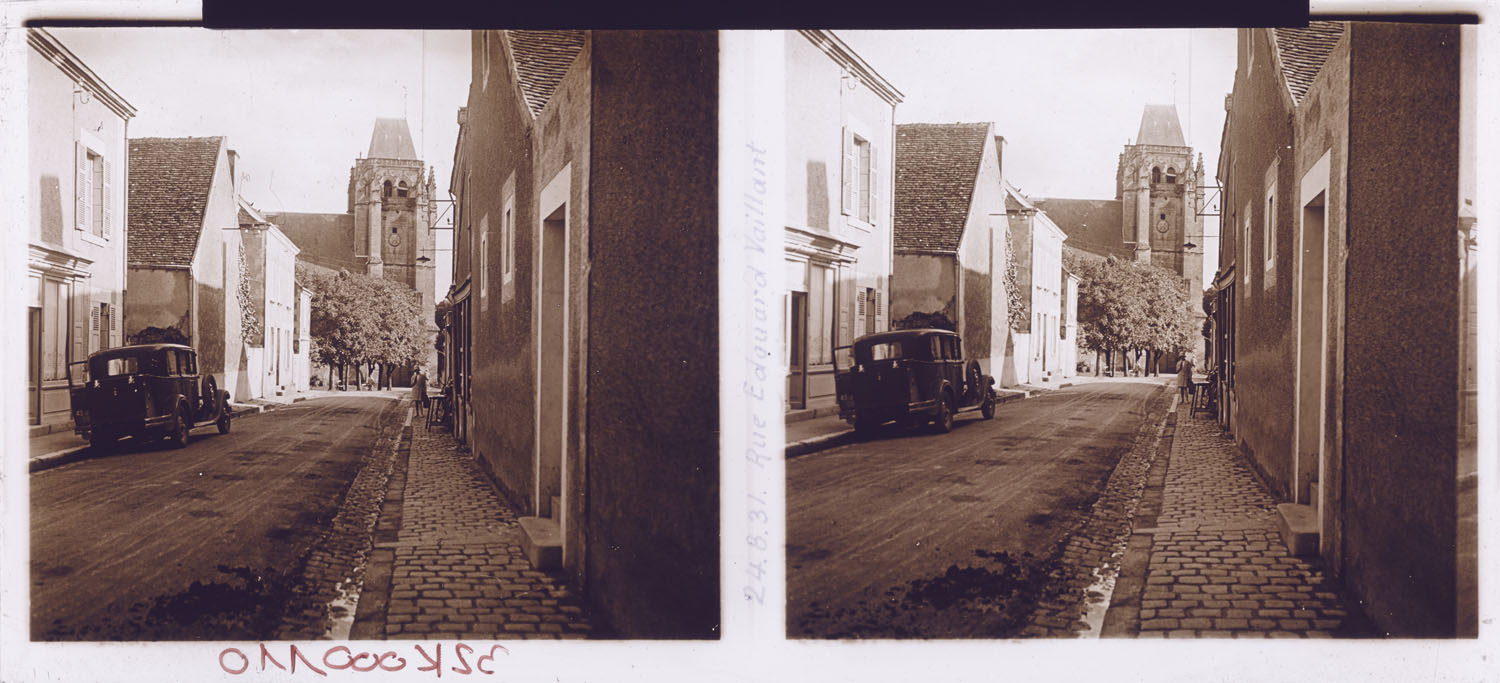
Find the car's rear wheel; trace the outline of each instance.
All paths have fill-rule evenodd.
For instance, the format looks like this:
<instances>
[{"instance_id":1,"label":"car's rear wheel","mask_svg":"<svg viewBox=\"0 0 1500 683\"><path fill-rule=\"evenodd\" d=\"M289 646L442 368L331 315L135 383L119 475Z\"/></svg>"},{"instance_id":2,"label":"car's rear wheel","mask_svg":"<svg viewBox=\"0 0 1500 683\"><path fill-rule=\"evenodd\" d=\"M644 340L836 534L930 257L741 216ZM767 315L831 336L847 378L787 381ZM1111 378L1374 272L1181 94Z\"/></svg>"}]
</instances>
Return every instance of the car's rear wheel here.
<instances>
[{"instance_id":1,"label":"car's rear wheel","mask_svg":"<svg viewBox=\"0 0 1500 683\"><path fill-rule=\"evenodd\" d=\"M96 432L92 432L89 439L90 447L94 452L104 452L112 449L116 441L112 435Z\"/></svg>"},{"instance_id":2,"label":"car's rear wheel","mask_svg":"<svg viewBox=\"0 0 1500 683\"><path fill-rule=\"evenodd\" d=\"M869 438L874 436L878 430L880 422L871 418L856 417L854 427L856 435L862 438Z\"/></svg>"},{"instance_id":3,"label":"car's rear wheel","mask_svg":"<svg viewBox=\"0 0 1500 683\"><path fill-rule=\"evenodd\" d=\"M184 404L179 402L173 413L167 433L166 439L169 445L174 448L183 448L188 444L189 436L189 430L184 415L185 411Z\"/></svg>"},{"instance_id":4,"label":"car's rear wheel","mask_svg":"<svg viewBox=\"0 0 1500 683\"><path fill-rule=\"evenodd\" d=\"M940 433L946 433L951 432L954 424L954 403L951 392L945 391L939 404L938 409L938 413L933 419L933 427Z\"/></svg>"}]
</instances>

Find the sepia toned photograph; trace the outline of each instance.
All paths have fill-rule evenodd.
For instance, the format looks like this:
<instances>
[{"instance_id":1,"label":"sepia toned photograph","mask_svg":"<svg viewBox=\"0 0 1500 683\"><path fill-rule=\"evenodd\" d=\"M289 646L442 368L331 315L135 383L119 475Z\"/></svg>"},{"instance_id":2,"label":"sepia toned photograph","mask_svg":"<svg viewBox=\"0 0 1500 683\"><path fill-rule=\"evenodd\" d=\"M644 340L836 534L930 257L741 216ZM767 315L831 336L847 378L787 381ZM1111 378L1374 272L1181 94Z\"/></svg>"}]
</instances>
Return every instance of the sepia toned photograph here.
<instances>
[{"instance_id":1,"label":"sepia toned photograph","mask_svg":"<svg viewBox=\"0 0 1500 683\"><path fill-rule=\"evenodd\" d=\"M1495 650L1488 552L1494 489L1494 302L1484 299L1479 150L1489 144L1481 27L1462 17L1312 15L1311 22L1227 29L1191 16L1169 28L861 29L774 24L639 30L576 7L566 19L455 20L440 7L413 14L217 25L205 6L133 19L78 17L79 9L0 10L0 188L12 188L5 283L13 391L0 397L10 448L0 478L0 680L203 680L360 678L549 681L772 680L1484 680Z\"/></svg>"},{"instance_id":2,"label":"sepia toned photograph","mask_svg":"<svg viewBox=\"0 0 1500 683\"><path fill-rule=\"evenodd\" d=\"M796 32L785 37L785 363L787 637L792 638L1474 638L1478 632L1475 31L1452 24L1316 21L1294 28L1104 31Z\"/></svg>"},{"instance_id":3,"label":"sepia toned photograph","mask_svg":"<svg viewBox=\"0 0 1500 683\"><path fill-rule=\"evenodd\" d=\"M213 31L195 27L34 27L25 28L29 166L26 417L29 423L30 637L33 641L602 638L717 639L719 631L716 135L717 35L713 32L461 31Z\"/></svg>"}]
</instances>

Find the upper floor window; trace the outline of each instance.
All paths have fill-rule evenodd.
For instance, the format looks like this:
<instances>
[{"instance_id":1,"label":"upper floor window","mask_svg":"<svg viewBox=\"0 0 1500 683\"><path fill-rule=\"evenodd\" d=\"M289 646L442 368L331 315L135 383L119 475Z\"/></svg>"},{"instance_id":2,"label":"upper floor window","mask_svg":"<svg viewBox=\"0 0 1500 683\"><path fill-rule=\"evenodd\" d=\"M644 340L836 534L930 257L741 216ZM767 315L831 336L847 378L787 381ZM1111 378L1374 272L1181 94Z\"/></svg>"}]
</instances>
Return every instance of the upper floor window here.
<instances>
[{"instance_id":1,"label":"upper floor window","mask_svg":"<svg viewBox=\"0 0 1500 683\"><path fill-rule=\"evenodd\" d=\"M1252 286L1253 265L1250 258L1252 233L1251 224L1251 214L1252 202L1247 201L1241 215L1241 237L1238 244L1242 250L1238 257L1242 264L1240 268L1244 283L1244 294L1247 299L1253 291Z\"/></svg>"},{"instance_id":2,"label":"upper floor window","mask_svg":"<svg viewBox=\"0 0 1500 683\"><path fill-rule=\"evenodd\" d=\"M842 212L866 224L874 224L877 213L878 181L878 168L876 151L870 140L854 133L846 127L844 135L844 145L842 183Z\"/></svg>"},{"instance_id":3,"label":"upper floor window","mask_svg":"<svg viewBox=\"0 0 1500 683\"><path fill-rule=\"evenodd\" d=\"M96 148L80 140L77 144L75 187L75 228L95 237L106 238L110 237L111 207L111 165Z\"/></svg>"},{"instance_id":4,"label":"upper floor window","mask_svg":"<svg viewBox=\"0 0 1500 683\"><path fill-rule=\"evenodd\" d=\"M392 183L387 179L382 185L382 197L390 198L393 194L393 187Z\"/></svg>"},{"instance_id":5,"label":"upper floor window","mask_svg":"<svg viewBox=\"0 0 1500 683\"><path fill-rule=\"evenodd\" d=\"M1165 176L1167 184L1176 184L1177 180L1177 173L1174 167L1169 167L1166 172L1166 176Z\"/></svg>"},{"instance_id":6,"label":"upper floor window","mask_svg":"<svg viewBox=\"0 0 1500 683\"><path fill-rule=\"evenodd\" d=\"M408 196L409 188L406 182L403 179L398 185L396 191L396 196L404 198Z\"/></svg>"},{"instance_id":7,"label":"upper floor window","mask_svg":"<svg viewBox=\"0 0 1500 683\"><path fill-rule=\"evenodd\" d=\"M515 232L514 197L507 197L502 220L502 253L501 258L502 264L502 285L509 285L514 279L515 256L514 258Z\"/></svg>"},{"instance_id":8,"label":"upper floor window","mask_svg":"<svg viewBox=\"0 0 1500 683\"><path fill-rule=\"evenodd\" d=\"M1162 175L1160 167L1153 167L1151 175L1151 183L1160 183L1162 180Z\"/></svg>"},{"instance_id":9,"label":"upper floor window","mask_svg":"<svg viewBox=\"0 0 1500 683\"><path fill-rule=\"evenodd\" d=\"M1271 166L1267 171L1265 182L1265 192L1263 226L1263 249L1264 269L1267 273L1265 287L1268 289L1275 285L1275 277L1271 274L1275 266L1277 251L1277 222L1276 205L1278 160L1273 160Z\"/></svg>"},{"instance_id":10,"label":"upper floor window","mask_svg":"<svg viewBox=\"0 0 1500 683\"><path fill-rule=\"evenodd\" d=\"M479 234L480 240L479 244L480 260L479 287L482 310L488 310L487 288L488 276L488 215L486 214L481 217L479 228Z\"/></svg>"}]
</instances>

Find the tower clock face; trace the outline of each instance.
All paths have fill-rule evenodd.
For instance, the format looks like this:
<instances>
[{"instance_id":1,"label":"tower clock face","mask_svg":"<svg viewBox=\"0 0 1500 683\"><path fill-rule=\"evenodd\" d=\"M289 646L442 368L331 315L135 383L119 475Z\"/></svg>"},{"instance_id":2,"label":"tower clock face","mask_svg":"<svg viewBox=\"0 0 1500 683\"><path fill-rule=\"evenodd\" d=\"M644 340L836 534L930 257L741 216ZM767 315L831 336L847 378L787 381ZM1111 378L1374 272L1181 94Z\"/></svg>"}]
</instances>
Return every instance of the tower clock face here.
<instances>
[{"instance_id":1,"label":"tower clock face","mask_svg":"<svg viewBox=\"0 0 1500 683\"><path fill-rule=\"evenodd\" d=\"M1156 231L1160 233L1166 233L1169 228L1167 220L1164 218L1160 218L1156 225Z\"/></svg>"},{"instance_id":2,"label":"tower clock face","mask_svg":"<svg viewBox=\"0 0 1500 683\"><path fill-rule=\"evenodd\" d=\"M388 243L393 247L399 246L401 242L401 238L399 232L393 232L388 235Z\"/></svg>"}]
</instances>

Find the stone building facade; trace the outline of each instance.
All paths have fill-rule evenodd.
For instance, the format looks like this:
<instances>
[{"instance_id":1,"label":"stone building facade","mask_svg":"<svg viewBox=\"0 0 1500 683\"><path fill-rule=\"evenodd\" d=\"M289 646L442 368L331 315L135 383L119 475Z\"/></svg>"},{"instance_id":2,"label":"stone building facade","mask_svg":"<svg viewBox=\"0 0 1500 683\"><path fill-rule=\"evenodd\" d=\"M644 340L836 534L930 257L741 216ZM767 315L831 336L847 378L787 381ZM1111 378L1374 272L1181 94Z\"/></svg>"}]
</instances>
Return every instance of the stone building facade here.
<instances>
[{"instance_id":1,"label":"stone building facade","mask_svg":"<svg viewBox=\"0 0 1500 683\"><path fill-rule=\"evenodd\" d=\"M1472 33L1453 25L1316 22L1304 29L1241 29L1234 91L1228 104L1219 172L1224 188L1225 224L1215 309L1216 365L1225 376L1223 424L1278 497L1287 539L1307 538L1338 580L1358 596L1365 613L1383 633L1400 636L1472 635L1477 631L1475 461L1466 436L1465 349L1473 347L1472 271L1464 270L1473 252L1473 125L1460 106L1473 83Z\"/></svg>"},{"instance_id":2,"label":"stone building facade","mask_svg":"<svg viewBox=\"0 0 1500 683\"><path fill-rule=\"evenodd\" d=\"M785 171L784 282L788 290L784 302L787 409L807 416L836 410L834 375L840 347L848 346L856 336L890 328L889 304L893 255L893 208L894 110L903 95L831 31L799 31L785 34L781 60L769 59L762 67L783 72L785 89Z\"/></svg>"},{"instance_id":3,"label":"stone building facade","mask_svg":"<svg viewBox=\"0 0 1500 683\"><path fill-rule=\"evenodd\" d=\"M268 212L263 215L297 245L301 262L336 271L342 270L390 279L414 289L421 298L421 316L430 340L435 339L437 328L435 320L435 243L436 179L416 153L406 120L380 117L375 121L366 155L355 160L349 174L347 214ZM434 343L425 344L427 356L422 365L429 376L436 372L437 354ZM399 369L395 381L404 382L408 372Z\"/></svg>"},{"instance_id":4,"label":"stone building facade","mask_svg":"<svg viewBox=\"0 0 1500 683\"><path fill-rule=\"evenodd\" d=\"M993 123L917 124L897 125L895 156L894 262L890 288L890 312L893 326L927 326L940 317L962 335L965 357L978 359L984 372L998 378L1006 356L1009 313L1005 279L1005 263L1008 246L1000 150L1004 140L993 133ZM857 336L874 331L868 327Z\"/></svg>"},{"instance_id":5,"label":"stone building facade","mask_svg":"<svg viewBox=\"0 0 1500 683\"><path fill-rule=\"evenodd\" d=\"M236 232L239 223L233 154L224 137L193 137L185 138L136 138L130 140L128 268L123 332L127 343L176 342L196 346L200 373L213 376L217 386L238 400L246 365L239 289L242 256Z\"/></svg>"},{"instance_id":6,"label":"stone building facade","mask_svg":"<svg viewBox=\"0 0 1500 683\"><path fill-rule=\"evenodd\" d=\"M1144 108L1135 140L1120 152L1116 175L1116 197L1112 200L1041 198L1033 200L1068 236L1068 247L1100 256L1115 256L1161 267L1187 280L1189 309L1200 328L1205 317L1201 304L1204 233L1202 210L1205 186L1201 153L1195 161L1192 148L1185 142L1175 105L1148 104ZM1205 348L1196 334L1196 358L1203 359Z\"/></svg>"},{"instance_id":7,"label":"stone building facade","mask_svg":"<svg viewBox=\"0 0 1500 683\"><path fill-rule=\"evenodd\" d=\"M459 114L460 129L450 190L456 198L450 314L444 331L457 411L455 429L507 500L522 514L523 545L535 565L560 568L592 605L594 623L627 637L715 638L719 629L718 258L717 192L718 38L713 32L474 31L469 99Z\"/></svg>"},{"instance_id":8,"label":"stone building facade","mask_svg":"<svg viewBox=\"0 0 1500 683\"><path fill-rule=\"evenodd\" d=\"M62 425L70 421L69 364L83 360L92 352L126 343L122 321L126 296L128 125L136 110L55 37L43 29L27 28L28 183L26 324L27 364L26 396L28 425Z\"/></svg>"}]
</instances>

